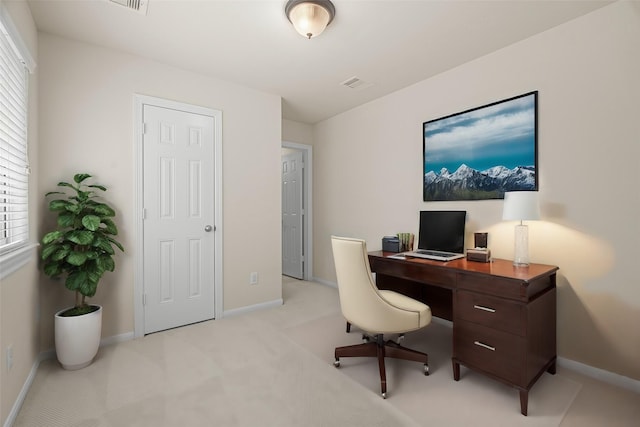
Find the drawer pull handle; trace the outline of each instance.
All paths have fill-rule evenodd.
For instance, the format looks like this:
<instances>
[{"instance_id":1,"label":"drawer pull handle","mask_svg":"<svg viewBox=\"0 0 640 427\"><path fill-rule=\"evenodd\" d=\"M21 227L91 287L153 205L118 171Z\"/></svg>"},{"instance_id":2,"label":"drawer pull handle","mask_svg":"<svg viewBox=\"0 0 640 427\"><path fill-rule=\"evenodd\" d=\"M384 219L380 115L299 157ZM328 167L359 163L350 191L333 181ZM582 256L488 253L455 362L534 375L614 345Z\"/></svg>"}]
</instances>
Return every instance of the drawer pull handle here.
<instances>
[{"instance_id":1,"label":"drawer pull handle","mask_svg":"<svg viewBox=\"0 0 640 427\"><path fill-rule=\"evenodd\" d=\"M485 348L492 351L495 351L495 347L493 347L478 341L474 341L474 344L481 347Z\"/></svg>"},{"instance_id":2,"label":"drawer pull handle","mask_svg":"<svg viewBox=\"0 0 640 427\"><path fill-rule=\"evenodd\" d=\"M474 308L477 309L485 311L492 313L495 313L496 311L496 310L491 308L478 305L474 305Z\"/></svg>"}]
</instances>

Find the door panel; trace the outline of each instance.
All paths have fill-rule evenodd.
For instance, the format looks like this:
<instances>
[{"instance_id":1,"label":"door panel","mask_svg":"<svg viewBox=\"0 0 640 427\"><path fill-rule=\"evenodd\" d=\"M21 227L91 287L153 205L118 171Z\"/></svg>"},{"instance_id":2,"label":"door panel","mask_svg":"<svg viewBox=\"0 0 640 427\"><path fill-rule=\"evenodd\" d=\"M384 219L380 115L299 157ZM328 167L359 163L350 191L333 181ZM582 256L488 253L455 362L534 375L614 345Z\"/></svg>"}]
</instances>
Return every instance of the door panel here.
<instances>
[{"instance_id":1,"label":"door panel","mask_svg":"<svg viewBox=\"0 0 640 427\"><path fill-rule=\"evenodd\" d=\"M303 163L302 152L298 151L282 157L282 270L284 275L302 279L304 275L303 230L303 184L302 180L303 174Z\"/></svg>"},{"instance_id":2,"label":"door panel","mask_svg":"<svg viewBox=\"0 0 640 427\"><path fill-rule=\"evenodd\" d=\"M207 226L214 226L214 182L215 176L214 147L214 117L148 105L144 105L143 113L145 132L143 138L143 170L144 214L143 228L144 252L144 332L149 333L214 318L214 259L215 233L206 231Z\"/></svg>"}]
</instances>

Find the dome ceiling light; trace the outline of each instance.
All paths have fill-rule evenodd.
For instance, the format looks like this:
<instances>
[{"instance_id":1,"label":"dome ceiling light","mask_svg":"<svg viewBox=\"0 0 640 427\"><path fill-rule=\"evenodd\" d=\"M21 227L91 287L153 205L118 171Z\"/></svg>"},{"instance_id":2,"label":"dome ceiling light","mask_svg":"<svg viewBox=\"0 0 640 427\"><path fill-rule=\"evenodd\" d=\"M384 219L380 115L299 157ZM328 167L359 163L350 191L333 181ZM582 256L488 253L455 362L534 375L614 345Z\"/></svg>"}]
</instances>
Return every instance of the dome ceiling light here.
<instances>
[{"instance_id":1,"label":"dome ceiling light","mask_svg":"<svg viewBox=\"0 0 640 427\"><path fill-rule=\"evenodd\" d=\"M332 2L328 0L290 0L286 3L285 10L285 14L296 30L299 33L304 37L310 39L317 36L322 33L327 26L331 23L335 16L335 8Z\"/></svg>"}]
</instances>

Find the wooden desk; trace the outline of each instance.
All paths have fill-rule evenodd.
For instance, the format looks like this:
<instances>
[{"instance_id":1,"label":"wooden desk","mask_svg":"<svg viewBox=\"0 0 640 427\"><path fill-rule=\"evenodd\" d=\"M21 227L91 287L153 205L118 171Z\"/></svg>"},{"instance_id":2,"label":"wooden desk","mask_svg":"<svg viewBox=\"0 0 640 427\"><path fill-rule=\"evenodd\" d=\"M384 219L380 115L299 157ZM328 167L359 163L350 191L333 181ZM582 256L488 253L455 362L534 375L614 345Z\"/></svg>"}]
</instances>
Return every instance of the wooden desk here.
<instances>
[{"instance_id":1,"label":"wooden desk","mask_svg":"<svg viewBox=\"0 0 640 427\"><path fill-rule=\"evenodd\" d=\"M391 289L421 301L430 306L434 316L453 321L453 343L452 362L454 380L460 380L460 364L519 390L522 415L527 415L528 392L540 376L546 371L555 374L556 351L556 273L558 266L531 264L527 267L514 267L512 261L496 259L489 263L481 263L460 259L444 263L416 258L399 259L389 258L392 253L378 251L369 253L369 259L372 271L376 273L377 286L381 289Z\"/></svg>"}]
</instances>

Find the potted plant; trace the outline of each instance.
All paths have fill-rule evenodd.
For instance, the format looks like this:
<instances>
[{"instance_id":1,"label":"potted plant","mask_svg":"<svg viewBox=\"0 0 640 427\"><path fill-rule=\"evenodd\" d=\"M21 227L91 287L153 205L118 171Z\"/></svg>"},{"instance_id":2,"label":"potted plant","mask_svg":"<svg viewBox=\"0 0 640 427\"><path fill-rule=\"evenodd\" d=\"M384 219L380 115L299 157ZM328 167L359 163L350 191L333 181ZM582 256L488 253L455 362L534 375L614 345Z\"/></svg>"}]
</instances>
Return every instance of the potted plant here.
<instances>
[{"instance_id":1,"label":"potted plant","mask_svg":"<svg viewBox=\"0 0 640 427\"><path fill-rule=\"evenodd\" d=\"M98 184L84 184L92 176L84 173L74 175L73 183L60 182L56 185L64 190L48 192L45 197L52 195L63 195L67 198L57 198L50 201L48 206L50 211L57 214L57 224L55 229L45 234L42 239L42 257L45 275L54 278L65 277L65 287L75 293L75 306L59 311L55 316L55 343L57 359L65 369L80 369L90 364L97 353L101 336L102 306L88 304L85 299L95 295L99 281L106 271L114 271L115 265L114 259L115 247L124 252L123 246L114 238L119 232L113 220L116 211L103 201L96 190L107 191L106 187Z\"/></svg>"}]
</instances>

